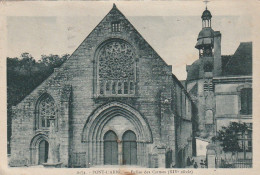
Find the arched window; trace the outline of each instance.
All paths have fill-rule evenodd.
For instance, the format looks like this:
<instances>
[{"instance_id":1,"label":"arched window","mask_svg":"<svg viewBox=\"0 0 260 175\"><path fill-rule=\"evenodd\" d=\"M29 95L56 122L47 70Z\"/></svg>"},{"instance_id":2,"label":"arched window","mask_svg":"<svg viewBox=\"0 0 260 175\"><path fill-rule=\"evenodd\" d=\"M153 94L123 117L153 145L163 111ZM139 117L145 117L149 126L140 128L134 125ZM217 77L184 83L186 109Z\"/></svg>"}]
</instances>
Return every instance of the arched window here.
<instances>
[{"instance_id":1,"label":"arched window","mask_svg":"<svg viewBox=\"0 0 260 175\"><path fill-rule=\"evenodd\" d=\"M136 136L134 132L130 131L126 131L123 136L123 164L132 165L136 165L137 163L137 147Z\"/></svg>"},{"instance_id":2,"label":"arched window","mask_svg":"<svg viewBox=\"0 0 260 175\"><path fill-rule=\"evenodd\" d=\"M248 115L252 114L252 88L245 88L241 90L241 114Z\"/></svg>"},{"instance_id":3,"label":"arched window","mask_svg":"<svg viewBox=\"0 0 260 175\"><path fill-rule=\"evenodd\" d=\"M206 124L213 124L213 114L212 110L208 110L205 112Z\"/></svg>"},{"instance_id":4,"label":"arched window","mask_svg":"<svg viewBox=\"0 0 260 175\"><path fill-rule=\"evenodd\" d=\"M131 45L124 41L119 39L114 39L101 46L97 53L97 96L128 96L134 93L135 78L136 74L135 61L135 53Z\"/></svg>"},{"instance_id":5,"label":"arched window","mask_svg":"<svg viewBox=\"0 0 260 175\"><path fill-rule=\"evenodd\" d=\"M38 121L37 123L38 129L41 128L46 128L50 127L50 119L55 119L56 117L56 112L55 103L53 99L50 95L46 94L45 95L41 97L39 102L38 105Z\"/></svg>"},{"instance_id":6,"label":"arched window","mask_svg":"<svg viewBox=\"0 0 260 175\"><path fill-rule=\"evenodd\" d=\"M118 139L116 134L112 131L108 131L104 136L104 164L107 165L117 165L118 163L118 145L117 141Z\"/></svg>"}]
</instances>

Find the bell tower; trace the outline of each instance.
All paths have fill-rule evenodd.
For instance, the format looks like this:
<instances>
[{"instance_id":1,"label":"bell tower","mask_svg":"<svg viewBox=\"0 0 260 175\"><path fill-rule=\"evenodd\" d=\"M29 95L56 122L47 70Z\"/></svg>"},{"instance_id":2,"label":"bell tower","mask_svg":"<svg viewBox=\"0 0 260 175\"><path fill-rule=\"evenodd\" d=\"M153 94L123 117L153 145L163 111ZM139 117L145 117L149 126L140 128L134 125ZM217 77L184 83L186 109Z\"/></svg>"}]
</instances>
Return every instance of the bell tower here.
<instances>
[{"instance_id":1,"label":"bell tower","mask_svg":"<svg viewBox=\"0 0 260 175\"><path fill-rule=\"evenodd\" d=\"M200 58L205 57L210 57L213 55L214 37L214 31L211 27L211 20L212 16L210 12L206 7L205 11L203 12L201 17L202 21L202 29L199 34L197 39L197 43L195 47L196 48L199 50L199 56Z\"/></svg>"},{"instance_id":2,"label":"bell tower","mask_svg":"<svg viewBox=\"0 0 260 175\"><path fill-rule=\"evenodd\" d=\"M199 50L199 58L203 60L203 70L201 73L205 74L207 72L212 72L213 77L214 76L220 76L222 72L221 48L221 33L218 31L214 31L212 28L212 20L211 22L212 17L211 12L208 10L207 5L208 1L204 1L206 4L206 7L202 14L201 18L202 20L202 29L199 34L197 40L197 42L195 48Z\"/></svg>"},{"instance_id":3,"label":"bell tower","mask_svg":"<svg viewBox=\"0 0 260 175\"><path fill-rule=\"evenodd\" d=\"M212 14L208 9L207 4L201 16L202 28L199 33L195 47L199 52L199 60L193 63L189 70L188 74L190 80L196 80L196 85L192 88L192 81L189 85L190 92L194 94L198 110L198 129L197 136L201 138L207 139L211 139L212 136L214 136L215 128L214 117L215 119L215 108L214 91L215 91L214 87L213 78L216 76L215 71L221 72L221 60L220 43L220 39L221 35L219 31L214 31L212 28ZM209 1L203 1L207 3ZM197 92L194 91L197 90Z\"/></svg>"},{"instance_id":4,"label":"bell tower","mask_svg":"<svg viewBox=\"0 0 260 175\"><path fill-rule=\"evenodd\" d=\"M211 27L211 20L212 16L210 12L207 8L207 5L206 8L201 17L202 19L202 28L209 27Z\"/></svg>"}]
</instances>

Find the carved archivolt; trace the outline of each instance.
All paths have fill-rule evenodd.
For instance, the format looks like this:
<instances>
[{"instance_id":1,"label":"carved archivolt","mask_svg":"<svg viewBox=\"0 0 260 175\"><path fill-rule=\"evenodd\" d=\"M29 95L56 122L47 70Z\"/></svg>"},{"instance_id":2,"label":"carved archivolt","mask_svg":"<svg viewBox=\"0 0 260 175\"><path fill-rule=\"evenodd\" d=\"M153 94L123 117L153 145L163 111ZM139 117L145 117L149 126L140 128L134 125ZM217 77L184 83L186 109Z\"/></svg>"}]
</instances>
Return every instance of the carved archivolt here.
<instances>
[{"instance_id":1,"label":"carved archivolt","mask_svg":"<svg viewBox=\"0 0 260 175\"><path fill-rule=\"evenodd\" d=\"M82 142L86 142L86 151L88 155L87 160L87 165L89 166L98 165L102 165L104 162L104 136L107 131L105 126L109 125L109 121L122 115L126 120L128 124L124 125L127 130L131 130L135 131L136 136L137 148L137 165L143 166L147 166L146 158L148 153L147 150L147 144L153 142L152 133L149 125L145 118L137 111L133 108L125 104L118 102L111 102L100 107L96 109L92 115L88 119L83 129L82 136ZM115 132L120 141L122 134ZM128 126L133 126L133 128L128 128Z\"/></svg>"}]
</instances>

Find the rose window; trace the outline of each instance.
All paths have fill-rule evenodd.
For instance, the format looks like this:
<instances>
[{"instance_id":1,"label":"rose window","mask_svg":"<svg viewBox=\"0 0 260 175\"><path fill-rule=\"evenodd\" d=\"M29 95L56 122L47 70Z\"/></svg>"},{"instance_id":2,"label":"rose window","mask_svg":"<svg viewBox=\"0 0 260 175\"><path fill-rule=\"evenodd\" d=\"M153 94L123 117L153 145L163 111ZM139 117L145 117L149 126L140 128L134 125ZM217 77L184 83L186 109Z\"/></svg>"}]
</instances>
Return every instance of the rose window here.
<instances>
[{"instance_id":1,"label":"rose window","mask_svg":"<svg viewBox=\"0 0 260 175\"><path fill-rule=\"evenodd\" d=\"M98 55L97 81L98 87L98 95L103 96L113 96L118 95L122 96L127 95L133 95L135 92L135 54L131 46L127 43L123 41L112 41L100 48Z\"/></svg>"}]
</instances>

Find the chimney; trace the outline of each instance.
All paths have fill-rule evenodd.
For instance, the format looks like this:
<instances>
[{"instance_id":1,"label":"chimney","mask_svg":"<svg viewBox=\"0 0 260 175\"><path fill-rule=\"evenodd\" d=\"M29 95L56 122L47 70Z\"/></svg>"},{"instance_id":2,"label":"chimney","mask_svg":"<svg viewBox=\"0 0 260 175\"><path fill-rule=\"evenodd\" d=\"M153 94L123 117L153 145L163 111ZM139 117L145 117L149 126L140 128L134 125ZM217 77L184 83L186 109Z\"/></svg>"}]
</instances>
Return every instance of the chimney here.
<instances>
[{"instance_id":1,"label":"chimney","mask_svg":"<svg viewBox=\"0 0 260 175\"><path fill-rule=\"evenodd\" d=\"M221 49L221 33L219 31L215 31L214 34L214 67L213 74L214 78L216 76L221 76L222 72L222 66Z\"/></svg>"}]
</instances>

